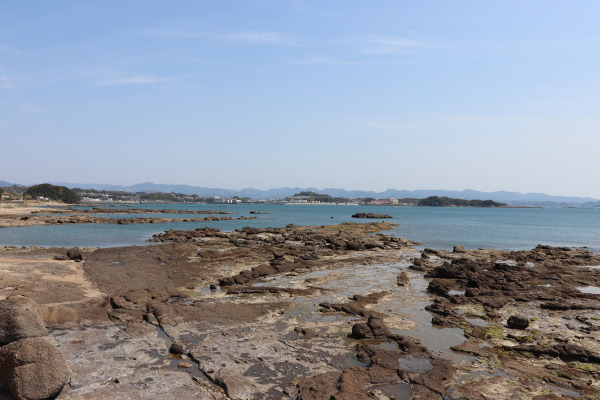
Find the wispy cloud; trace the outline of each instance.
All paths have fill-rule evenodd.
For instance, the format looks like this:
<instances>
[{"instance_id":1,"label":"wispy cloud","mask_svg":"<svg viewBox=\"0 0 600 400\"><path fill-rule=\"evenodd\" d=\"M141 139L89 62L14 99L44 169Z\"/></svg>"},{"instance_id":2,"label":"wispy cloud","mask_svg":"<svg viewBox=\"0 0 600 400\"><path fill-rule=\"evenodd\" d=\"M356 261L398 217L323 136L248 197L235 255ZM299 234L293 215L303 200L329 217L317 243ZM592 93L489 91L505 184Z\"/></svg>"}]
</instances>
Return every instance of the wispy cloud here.
<instances>
[{"instance_id":1,"label":"wispy cloud","mask_svg":"<svg viewBox=\"0 0 600 400\"><path fill-rule=\"evenodd\" d=\"M125 85L150 84L176 79L176 77L160 77L153 74L141 74L118 71L104 71L95 75L97 75L99 84L104 86Z\"/></svg>"},{"instance_id":2,"label":"wispy cloud","mask_svg":"<svg viewBox=\"0 0 600 400\"><path fill-rule=\"evenodd\" d=\"M145 35L165 37L172 38L200 38L206 35L196 30L175 28L171 29L157 28L151 28L149 29L143 29L139 31L140 34Z\"/></svg>"},{"instance_id":3,"label":"wispy cloud","mask_svg":"<svg viewBox=\"0 0 600 400\"><path fill-rule=\"evenodd\" d=\"M334 18L338 19L343 18L347 18L343 14L339 13L335 13L327 12L320 10L314 7L308 6L305 2L298 0L291 0L290 4L294 10L307 14L309 14L321 17ZM343 12L343 7L337 11ZM316 3L319 5L323 5L325 3Z\"/></svg>"},{"instance_id":4,"label":"wispy cloud","mask_svg":"<svg viewBox=\"0 0 600 400\"><path fill-rule=\"evenodd\" d=\"M44 108L28 103L26 103L21 105L19 109L15 112L16 115L21 116L26 116L26 115L39 112L44 111Z\"/></svg>"},{"instance_id":5,"label":"wispy cloud","mask_svg":"<svg viewBox=\"0 0 600 400\"><path fill-rule=\"evenodd\" d=\"M0 68L0 88L5 89L11 89L16 88L16 86L13 79L8 76L3 70L1 66Z\"/></svg>"},{"instance_id":6,"label":"wispy cloud","mask_svg":"<svg viewBox=\"0 0 600 400\"><path fill-rule=\"evenodd\" d=\"M15 55L19 55L23 54L23 52L17 49L13 48L9 46L0 45L0 52L10 53Z\"/></svg>"},{"instance_id":7,"label":"wispy cloud","mask_svg":"<svg viewBox=\"0 0 600 400\"><path fill-rule=\"evenodd\" d=\"M249 32L230 33L228 34L215 36L215 38L230 41L239 42L254 43L277 44L291 45L296 43L294 41L280 34L272 32L253 32L251 31Z\"/></svg>"},{"instance_id":8,"label":"wispy cloud","mask_svg":"<svg viewBox=\"0 0 600 400\"><path fill-rule=\"evenodd\" d=\"M360 45L360 51L366 54L388 54L397 53L408 48L420 47L424 45L423 43L417 40L403 37L372 35L363 35L355 37L355 41Z\"/></svg>"},{"instance_id":9,"label":"wispy cloud","mask_svg":"<svg viewBox=\"0 0 600 400\"><path fill-rule=\"evenodd\" d=\"M149 35L183 39L204 38L209 39L243 43L284 45L293 46L300 46L299 41L291 37L276 32L260 31L253 31L231 32L226 33L222 32L209 32L192 29L185 29L176 28L172 29L146 29L140 32Z\"/></svg>"},{"instance_id":10,"label":"wispy cloud","mask_svg":"<svg viewBox=\"0 0 600 400\"><path fill-rule=\"evenodd\" d=\"M305 65L349 65L366 64L363 62L347 61L333 58L328 56L323 57L311 57L302 59L298 59L291 62L294 64Z\"/></svg>"}]
</instances>

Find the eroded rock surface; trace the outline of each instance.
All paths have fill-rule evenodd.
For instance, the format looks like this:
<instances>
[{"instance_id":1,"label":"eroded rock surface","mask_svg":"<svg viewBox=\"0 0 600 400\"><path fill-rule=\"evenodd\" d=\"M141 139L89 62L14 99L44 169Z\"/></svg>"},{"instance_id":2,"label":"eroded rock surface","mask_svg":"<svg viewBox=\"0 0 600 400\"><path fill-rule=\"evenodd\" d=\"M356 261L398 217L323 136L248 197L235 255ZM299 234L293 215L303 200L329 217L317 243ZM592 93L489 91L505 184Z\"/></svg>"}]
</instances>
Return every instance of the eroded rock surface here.
<instances>
[{"instance_id":1,"label":"eroded rock surface","mask_svg":"<svg viewBox=\"0 0 600 400\"><path fill-rule=\"evenodd\" d=\"M58 399L107 398L117 392L122 399L186 398L215 399L437 399L441 400L578 398L593 399L600 395L598 295L580 292L577 287L600 285L599 269L600 257L585 250L540 246L529 251L468 250L457 246L453 251L426 249L420 252L409 248L410 242L378 232L390 225L380 224L346 224L320 227L246 228L231 233L207 228L190 231L170 231L155 236L153 245L103 249L82 249L84 263L50 258L65 253L66 249L48 249L42 261L42 250L8 250L0 256L0 296L10 293L30 293L40 304L51 335L64 354L73 375ZM25 281L34 274L40 288ZM12 256L18 268L5 263Z\"/></svg>"}]
</instances>

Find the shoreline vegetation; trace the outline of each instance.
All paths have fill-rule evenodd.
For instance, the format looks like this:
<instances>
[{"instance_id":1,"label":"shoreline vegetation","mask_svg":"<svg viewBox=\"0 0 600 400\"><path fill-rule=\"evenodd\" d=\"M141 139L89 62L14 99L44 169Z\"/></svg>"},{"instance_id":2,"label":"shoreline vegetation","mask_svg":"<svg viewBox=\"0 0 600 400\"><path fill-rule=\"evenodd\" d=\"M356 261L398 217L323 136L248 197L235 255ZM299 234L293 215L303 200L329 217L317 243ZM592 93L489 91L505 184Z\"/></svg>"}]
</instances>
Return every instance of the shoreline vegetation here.
<instances>
[{"instance_id":1,"label":"shoreline vegetation","mask_svg":"<svg viewBox=\"0 0 600 400\"><path fill-rule=\"evenodd\" d=\"M496 202L491 200L468 200L445 197L431 196L429 197L418 201L417 206L436 207L475 207L492 208L507 207L507 204L503 203Z\"/></svg>"},{"instance_id":2,"label":"shoreline vegetation","mask_svg":"<svg viewBox=\"0 0 600 400\"><path fill-rule=\"evenodd\" d=\"M591 399L600 397L600 318L600 268L600 256L583 249L543 246L524 251L468 250L456 245L452 252L433 249L416 250L414 242L385 233L395 225L387 221L317 226L290 226L279 228L245 228L227 232L212 228L156 233L150 245L109 248L0 248L0 317L42 319L50 340L64 356L64 364L47 365L42 356L28 359L28 369L44 371L34 385L9 364L3 368L0 395L50 386L62 391L56 399L108 398L119 392L119 398L284 399L288 400L421 398L426 399L558 399L566 396ZM0 347L2 356L20 357L13 349L26 340L36 354L38 339L25 339ZM15 338L27 337L23 332L10 332ZM35 309L41 317L30 316Z\"/></svg>"},{"instance_id":3,"label":"shoreline vegetation","mask_svg":"<svg viewBox=\"0 0 600 400\"><path fill-rule=\"evenodd\" d=\"M178 193L131 193L120 191L105 191L89 189L68 189L67 187L48 184L41 184L25 188L21 187L3 188L7 195L2 197L7 199L36 200L69 204L120 203L163 203L236 204L337 204L383 206L456 207L507 207L507 204L488 200L470 200L446 197L430 196L423 199L406 198L402 199L387 198L387 199L334 197L326 194L321 194L311 191L303 191L288 197L279 200L267 201L253 199L246 197L240 198L236 196L225 199L217 197L203 197Z\"/></svg>"}]
</instances>

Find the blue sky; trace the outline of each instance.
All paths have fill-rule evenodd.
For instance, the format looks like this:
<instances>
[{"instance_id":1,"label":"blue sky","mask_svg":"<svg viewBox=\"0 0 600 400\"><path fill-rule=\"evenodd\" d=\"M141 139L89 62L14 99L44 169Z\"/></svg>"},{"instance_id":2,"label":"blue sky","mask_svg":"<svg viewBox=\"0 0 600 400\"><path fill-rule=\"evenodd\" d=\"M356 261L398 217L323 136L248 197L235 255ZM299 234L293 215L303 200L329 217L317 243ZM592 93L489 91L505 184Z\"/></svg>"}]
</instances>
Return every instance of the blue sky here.
<instances>
[{"instance_id":1,"label":"blue sky","mask_svg":"<svg viewBox=\"0 0 600 400\"><path fill-rule=\"evenodd\" d=\"M292 1L68 1L2 2L0 10L0 179L27 184L49 181L130 184L146 181L239 189L245 187L268 188L289 186L378 190L395 189L505 190L600 197L597 175L600 170L600 2L594 1Z\"/></svg>"}]
</instances>

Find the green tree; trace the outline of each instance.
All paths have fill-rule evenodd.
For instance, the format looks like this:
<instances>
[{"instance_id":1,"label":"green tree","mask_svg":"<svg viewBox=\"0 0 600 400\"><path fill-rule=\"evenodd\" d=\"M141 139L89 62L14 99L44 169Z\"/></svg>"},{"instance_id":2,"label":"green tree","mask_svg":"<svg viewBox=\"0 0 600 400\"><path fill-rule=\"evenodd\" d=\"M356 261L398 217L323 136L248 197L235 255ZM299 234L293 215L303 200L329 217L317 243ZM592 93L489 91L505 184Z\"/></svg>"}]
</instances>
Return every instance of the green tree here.
<instances>
[{"instance_id":1,"label":"green tree","mask_svg":"<svg viewBox=\"0 0 600 400\"><path fill-rule=\"evenodd\" d=\"M35 199L42 197L55 201L67 203L79 203L81 199L79 195L72 190L64 186L57 186L46 183L32 186L28 188L25 192L25 196Z\"/></svg>"},{"instance_id":2,"label":"green tree","mask_svg":"<svg viewBox=\"0 0 600 400\"><path fill-rule=\"evenodd\" d=\"M445 197L431 196L424 199L419 200L417 206L440 207L503 207L507 204L495 202L491 200L486 200L482 201L477 199L473 200L460 199Z\"/></svg>"}]
</instances>

